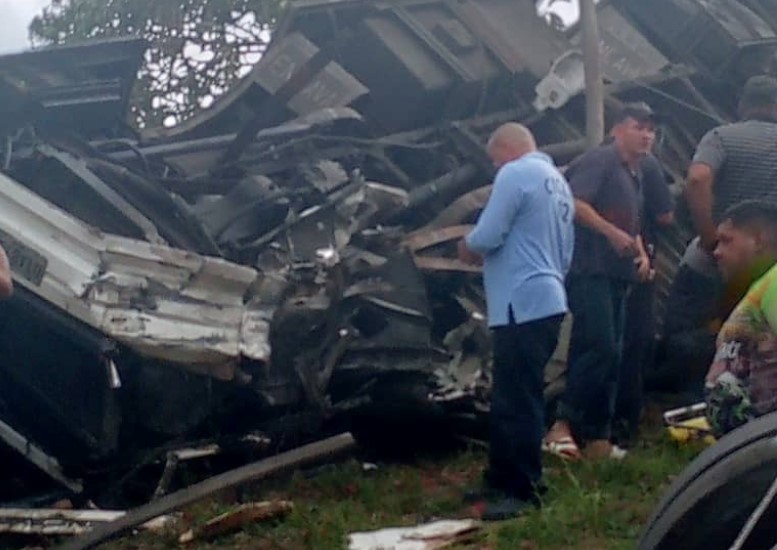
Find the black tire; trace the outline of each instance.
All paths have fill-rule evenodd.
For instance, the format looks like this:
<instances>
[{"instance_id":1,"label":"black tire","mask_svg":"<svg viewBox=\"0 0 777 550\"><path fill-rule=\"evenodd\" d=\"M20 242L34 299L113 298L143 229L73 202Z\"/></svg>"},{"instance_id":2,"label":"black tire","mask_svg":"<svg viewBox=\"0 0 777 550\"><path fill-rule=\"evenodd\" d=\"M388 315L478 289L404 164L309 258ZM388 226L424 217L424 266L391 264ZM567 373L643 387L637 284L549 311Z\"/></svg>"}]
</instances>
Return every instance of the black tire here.
<instances>
[{"instance_id":1,"label":"black tire","mask_svg":"<svg viewBox=\"0 0 777 550\"><path fill-rule=\"evenodd\" d=\"M694 460L674 481L650 520L638 546L640 550L698 549L713 550L730 548L742 528L777 476L777 413L771 413L752 422L729 434ZM748 540L745 549L772 548L777 542L777 502L773 502Z\"/></svg>"}]
</instances>

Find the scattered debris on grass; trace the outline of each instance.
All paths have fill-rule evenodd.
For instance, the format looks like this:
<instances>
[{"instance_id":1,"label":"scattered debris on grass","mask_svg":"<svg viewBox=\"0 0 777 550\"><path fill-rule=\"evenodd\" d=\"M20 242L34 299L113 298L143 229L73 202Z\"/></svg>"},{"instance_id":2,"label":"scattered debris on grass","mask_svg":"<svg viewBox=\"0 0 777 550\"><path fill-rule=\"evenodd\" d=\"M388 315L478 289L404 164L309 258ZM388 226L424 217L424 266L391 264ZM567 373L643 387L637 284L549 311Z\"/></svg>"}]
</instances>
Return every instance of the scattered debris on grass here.
<instances>
[{"instance_id":1,"label":"scattered debris on grass","mask_svg":"<svg viewBox=\"0 0 777 550\"><path fill-rule=\"evenodd\" d=\"M201 526L188 530L179 537L179 543L188 544L197 541L207 541L239 530L250 524L269 521L283 518L292 512L294 507L292 502L286 501L271 501L273 502L250 503L244 504L235 509L220 515Z\"/></svg>"},{"instance_id":2,"label":"scattered debris on grass","mask_svg":"<svg viewBox=\"0 0 777 550\"><path fill-rule=\"evenodd\" d=\"M403 528L392 528L364 533L354 533L349 536L349 550L437 550L464 541L480 528L480 523L475 520L442 520L433 523Z\"/></svg>"}]
</instances>

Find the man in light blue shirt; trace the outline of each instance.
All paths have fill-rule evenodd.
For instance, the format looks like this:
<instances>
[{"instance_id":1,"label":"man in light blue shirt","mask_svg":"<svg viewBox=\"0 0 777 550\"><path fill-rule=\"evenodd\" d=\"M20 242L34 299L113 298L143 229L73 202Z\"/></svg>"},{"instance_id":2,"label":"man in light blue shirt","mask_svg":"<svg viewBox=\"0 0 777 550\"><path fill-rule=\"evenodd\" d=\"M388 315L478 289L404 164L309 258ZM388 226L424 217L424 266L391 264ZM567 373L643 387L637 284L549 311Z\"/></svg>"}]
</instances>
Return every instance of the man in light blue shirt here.
<instances>
[{"instance_id":1,"label":"man in light blue shirt","mask_svg":"<svg viewBox=\"0 0 777 550\"><path fill-rule=\"evenodd\" d=\"M483 274L486 293L489 325L494 334L493 380L491 402L491 429L489 465L484 477L487 487L484 520L501 520L518 515L530 504L538 504L537 492L541 489L541 445L545 427L544 414L544 369L557 345L560 328L567 306L564 281L572 259L574 243L574 200L566 181L548 156L537 151L535 141L530 131L520 124L510 123L498 128L489 141L488 152L498 170L491 196L474 229L459 245L460 258L469 263L483 263Z\"/></svg>"}]
</instances>

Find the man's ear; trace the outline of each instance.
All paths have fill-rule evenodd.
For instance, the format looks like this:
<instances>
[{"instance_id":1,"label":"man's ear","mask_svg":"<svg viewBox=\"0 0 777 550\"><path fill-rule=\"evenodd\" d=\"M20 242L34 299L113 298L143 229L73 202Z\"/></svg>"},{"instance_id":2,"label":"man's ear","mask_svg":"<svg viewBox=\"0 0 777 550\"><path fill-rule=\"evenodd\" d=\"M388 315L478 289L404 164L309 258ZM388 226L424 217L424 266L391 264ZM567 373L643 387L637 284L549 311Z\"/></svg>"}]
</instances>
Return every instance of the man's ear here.
<instances>
[{"instance_id":1,"label":"man's ear","mask_svg":"<svg viewBox=\"0 0 777 550\"><path fill-rule=\"evenodd\" d=\"M755 250L760 254L765 252L771 248L772 244L769 233L762 227L755 227L752 232L749 232L754 243Z\"/></svg>"}]
</instances>

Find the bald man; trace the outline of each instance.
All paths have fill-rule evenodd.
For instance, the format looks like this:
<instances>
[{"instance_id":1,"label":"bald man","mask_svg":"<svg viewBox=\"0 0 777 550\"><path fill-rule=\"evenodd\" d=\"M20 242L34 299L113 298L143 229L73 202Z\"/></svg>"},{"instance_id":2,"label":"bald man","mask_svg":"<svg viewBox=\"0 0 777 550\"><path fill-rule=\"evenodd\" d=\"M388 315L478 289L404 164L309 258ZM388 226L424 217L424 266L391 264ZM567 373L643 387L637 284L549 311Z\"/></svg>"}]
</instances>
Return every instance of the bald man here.
<instances>
[{"instance_id":1,"label":"bald man","mask_svg":"<svg viewBox=\"0 0 777 550\"><path fill-rule=\"evenodd\" d=\"M574 236L574 200L566 181L548 156L537 151L534 138L528 128L512 123L499 127L488 143L488 154L498 169L491 196L474 229L459 245L459 258L470 263L483 263L483 275L487 301L489 327L493 330L493 378L490 415L491 427L489 465L484 475L484 489L479 496L485 500L483 520L501 520L516 516L532 505L537 505L542 476L541 445L544 432L544 368L556 348L561 324L567 308L564 280L572 259Z\"/></svg>"}]
</instances>

